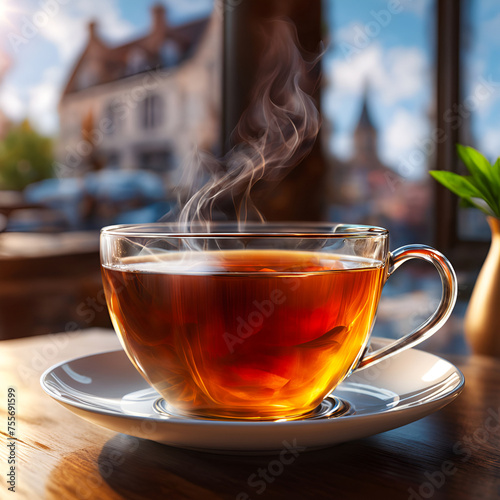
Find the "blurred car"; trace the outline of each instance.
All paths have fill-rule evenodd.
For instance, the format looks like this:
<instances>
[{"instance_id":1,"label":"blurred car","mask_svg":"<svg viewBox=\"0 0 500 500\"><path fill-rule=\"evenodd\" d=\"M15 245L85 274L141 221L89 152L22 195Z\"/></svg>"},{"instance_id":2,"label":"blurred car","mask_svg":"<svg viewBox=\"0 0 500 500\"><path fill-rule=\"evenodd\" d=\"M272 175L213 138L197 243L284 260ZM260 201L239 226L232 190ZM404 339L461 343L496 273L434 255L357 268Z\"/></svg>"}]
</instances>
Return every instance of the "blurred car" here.
<instances>
[{"instance_id":1,"label":"blurred car","mask_svg":"<svg viewBox=\"0 0 500 500\"><path fill-rule=\"evenodd\" d=\"M128 171L122 170L109 169L87 174L84 179L85 187L85 192L98 199L119 202L125 202L139 199L147 202L163 200L165 197L165 191L161 177L155 173L142 170L134 170Z\"/></svg>"},{"instance_id":2,"label":"blurred car","mask_svg":"<svg viewBox=\"0 0 500 500\"><path fill-rule=\"evenodd\" d=\"M98 229L105 225L119 223L125 221L136 222L154 222L170 209L170 205L166 200L166 192L162 178L157 173L141 170L127 171L111 169L106 169L95 172L91 172L80 178L56 178L44 180L30 185L25 189L24 194L26 203L35 204L48 208L61 214L66 222L67 229L73 230L92 229ZM36 230L37 222L32 218L29 226L31 230ZM40 231L44 221L40 220Z\"/></svg>"}]
</instances>

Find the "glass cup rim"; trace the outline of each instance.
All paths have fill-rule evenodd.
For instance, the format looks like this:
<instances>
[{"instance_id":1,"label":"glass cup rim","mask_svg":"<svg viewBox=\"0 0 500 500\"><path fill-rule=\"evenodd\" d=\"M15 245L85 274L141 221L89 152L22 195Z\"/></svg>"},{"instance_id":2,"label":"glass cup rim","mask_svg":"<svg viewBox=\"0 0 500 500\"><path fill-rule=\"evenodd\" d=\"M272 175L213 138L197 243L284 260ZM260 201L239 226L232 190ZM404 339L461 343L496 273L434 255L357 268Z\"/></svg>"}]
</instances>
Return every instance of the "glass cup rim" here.
<instances>
[{"instance_id":1,"label":"glass cup rim","mask_svg":"<svg viewBox=\"0 0 500 500\"><path fill-rule=\"evenodd\" d=\"M358 224L350 224L330 222L278 222L262 223L254 222L238 223L237 221L225 222L195 223L182 224L175 222L161 222L137 224L119 224L107 226L101 229L101 235L106 235L126 237L152 238L156 237L161 238L169 237L178 238L289 238L329 238L333 239L387 237L390 233L387 229L377 226Z\"/></svg>"}]
</instances>

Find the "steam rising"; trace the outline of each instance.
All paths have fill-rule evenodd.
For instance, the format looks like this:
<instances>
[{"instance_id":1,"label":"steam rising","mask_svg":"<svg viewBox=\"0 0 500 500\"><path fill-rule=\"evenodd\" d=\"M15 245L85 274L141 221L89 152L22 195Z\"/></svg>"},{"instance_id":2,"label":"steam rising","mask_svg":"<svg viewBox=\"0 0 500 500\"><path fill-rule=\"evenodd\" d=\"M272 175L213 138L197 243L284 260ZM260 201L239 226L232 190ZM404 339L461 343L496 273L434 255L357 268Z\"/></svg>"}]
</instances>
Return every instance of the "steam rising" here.
<instances>
[{"instance_id":1,"label":"steam rising","mask_svg":"<svg viewBox=\"0 0 500 500\"><path fill-rule=\"evenodd\" d=\"M186 230L192 222L203 223L208 229L218 205L229 199L234 204L237 221L242 222L256 218L263 222L263 217L252 202L252 194L257 183L277 183L310 152L319 130L319 114L311 95L316 82L311 81L310 72L318 60L306 61L299 50L296 31L291 23L281 20L270 23L267 48L257 75L256 83L249 107L242 116L234 133L237 145L220 160L205 152L197 152L181 184L189 187L188 198L179 215L179 221Z\"/></svg>"}]
</instances>

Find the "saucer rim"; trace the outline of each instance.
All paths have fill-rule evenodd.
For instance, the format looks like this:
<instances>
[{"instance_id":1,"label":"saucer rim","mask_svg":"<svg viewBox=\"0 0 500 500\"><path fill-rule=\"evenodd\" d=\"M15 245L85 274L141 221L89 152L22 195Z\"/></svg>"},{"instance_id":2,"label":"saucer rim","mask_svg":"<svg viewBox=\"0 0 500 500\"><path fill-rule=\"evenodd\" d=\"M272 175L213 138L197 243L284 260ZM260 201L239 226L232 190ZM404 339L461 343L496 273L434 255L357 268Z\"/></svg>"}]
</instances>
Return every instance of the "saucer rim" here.
<instances>
[{"instance_id":1,"label":"saucer rim","mask_svg":"<svg viewBox=\"0 0 500 500\"><path fill-rule=\"evenodd\" d=\"M111 410L96 409L75 401L69 401L62 396L55 395L45 383L46 379L50 373L63 365L94 356L121 352L127 356L123 348L117 348L79 356L58 362L45 370L40 377L40 385L46 394L59 403L66 407L73 407L83 411L126 420L135 420L140 421L146 419L154 422L172 425L201 426L211 427L216 426L247 427L251 426L260 428L282 426L295 426L310 425L314 421L306 419L290 420L267 420L263 421L255 420L206 419L168 417L168 418L157 417L152 413L146 416L130 415ZM461 370L452 363L438 355L417 348L410 348L404 351L419 352L436 358L448 364L459 376L459 381L446 393L436 398L418 405L421 409L433 405L442 408L445 404L439 405L439 403L449 402L459 396L465 386L465 378ZM328 425L333 421L362 419L366 420L379 417L380 411L375 413L342 415L334 419L314 420L315 425ZM404 406L397 406L382 412L386 414L394 414L409 410ZM391 340L387 338L373 337L370 342L383 343ZM149 384L137 370L137 375L143 378L145 384ZM134 368L131 362L131 367Z\"/></svg>"}]
</instances>

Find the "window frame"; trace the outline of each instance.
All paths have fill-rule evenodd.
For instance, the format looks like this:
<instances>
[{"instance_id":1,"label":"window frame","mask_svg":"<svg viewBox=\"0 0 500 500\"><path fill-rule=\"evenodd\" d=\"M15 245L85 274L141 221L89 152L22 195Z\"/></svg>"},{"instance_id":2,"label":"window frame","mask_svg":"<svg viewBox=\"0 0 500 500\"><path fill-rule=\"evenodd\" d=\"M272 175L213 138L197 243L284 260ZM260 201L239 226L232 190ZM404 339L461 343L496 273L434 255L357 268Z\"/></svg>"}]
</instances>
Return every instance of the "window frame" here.
<instances>
[{"instance_id":1,"label":"window frame","mask_svg":"<svg viewBox=\"0 0 500 500\"><path fill-rule=\"evenodd\" d=\"M449 119L449 113L463 101L463 80L462 55L463 45L462 41L466 28L461 15L466 9L466 0L436 0L437 16L436 31L437 47L436 70L437 115L436 128L444 139L437 144L434 169L460 173L456 144L462 142L461 127L454 126L454 121ZM458 206L457 197L435 181L435 216L434 245L451 259L457 269L477 269L486 256L490 242L470 239L466 240L460 238L458 231Z\"/></svg>"},{"instance_id":2,"label":"window frame","mask_svg":"<svg viewBox=\"0 0 500 500\"><path fill-rule=\"evenodd\" d=\"M161 127L163 123L163 100L160 94L156 93L148 93L141 102L140 115L141 129L151 131Z\"/></svg>"}]
</instances>

